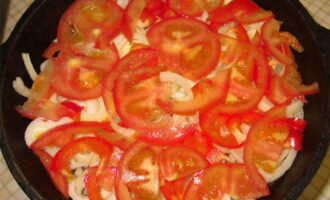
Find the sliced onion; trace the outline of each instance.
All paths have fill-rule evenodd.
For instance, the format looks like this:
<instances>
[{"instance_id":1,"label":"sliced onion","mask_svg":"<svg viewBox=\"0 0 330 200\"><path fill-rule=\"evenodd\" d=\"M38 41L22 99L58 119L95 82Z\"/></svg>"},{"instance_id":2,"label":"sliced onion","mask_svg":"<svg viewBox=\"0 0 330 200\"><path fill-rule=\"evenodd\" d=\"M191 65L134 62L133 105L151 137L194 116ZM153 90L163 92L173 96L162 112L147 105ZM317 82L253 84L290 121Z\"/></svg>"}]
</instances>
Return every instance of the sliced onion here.
<instances>
[{"instance_id":1,"label":"sliced onion","mask_svg":"<svg viewBox=\"0 0 330 200\"><path fill-rule=\"evenodd\" d=\"M207 22L207 18L208 20L209 15L207 11L203 11L202 15L198 17L195 17L201 21L205 22L206 24Z\"/></svg>"},{"instance_id":2,"label":"sliced onion","mask_svg":"<svg viewBox=\"0 0 330 200\"><path fill-rule=\"evenodd\" d=\"M91 153L79 153L74 156L70 161L69 166L70 164L70 169L75 169L83 167L89 167L96 166L98 165L100 160L99 156L95 153L93 152L89 152Z\"/></svg>"},{"instance_id":3,"label":"sliced onion","mask_svg":"<svg viewBox=\"0 0 330 200\"><path fill-rule=\"evenodd\" d=\"M274 107L274 105L267 97L263 96L258 105L258 109L262 111L262 112L266 112L272 108Z\"/></svg>"},{"instance_id":4,"label":"sliced onion","mask_svg":"<svg viewBox=\"0 0 330 200\"><path fill-rule=\"evenodd\" d=\"M304 102L300 100L294 100L293 102L286 107L286 116L289 118L297 117L298 118L303 118L303 110Z\"/></svg>"},{"instance_id":5,"label":"sliced onion","mask_svg":"<svg viewBox=\"0 0 330 200\"><path fill-rule=\"evenodd\" d=\"M50 156L54 157L56 154L60 149L59 147L53 146L47 146L49 147L45 147L44 149Z\"/></svg>"},{"instance_id":6,"label":"sliced onion","mask_svg":"<svg viewBox=\"0 0 330 200\"><path fill-rule=\"evenodd\" d=\"M86 196L82 194L84 190L85 186L84 185L83 176L80 176L72 180L69 184L69 196L74 200L88 200L90 199Z\"/></svg>"},{"instance_id":7,"label":"sliced onion","mask_svg":"<svg viewBox=\"0 0 330 200\"><path fill-rule=\"evenodd\" d=\"M121 126L112 119L110 117L110 124L112 128L115 132L120 133L124 135L129 137L130 136L134 135L136 132L136 130L129 128L125 128Z\"/></svg>"},{"instance_id":8,"label":"sliced onion","mask_svg":"<svg viewBox=\"0 0 330 200\"><path fill-rule=\"evenodd\" d=\"M24 97L28 98L30 93L30 89L26 86L25 85L21 77L16 77L16 78L12 83L12 85L15 91L20 95Z\"/></svg>"},{"instance_id":9,"label":"sliced onion","mask_svg":"<svg viewBox=\"0 0 330 200\"><path fill-rule=\"evenodd\" d=\"M165 71L166 72L161 72L159 76L161 81L164 82L168 82L173 83L181 87L182 88L184 93L185 93L184 98L180 98L180 100L186 100L184 101L192 100L193 98L193 93L191 89L194 85L195 83L185 78L178 74L173 72Z\"/></svg>"},{"instance_id":10,"label":"sliced onion","mask_svg":"<svg viewBox=\"0 0 330 200\"><path fill-rule=\"evenodd\" d=\"M224 194L222 198L222 200L231 200L231 196L227 194Z\"/></svg>"},{"instance_id":11,"label":"sliced onion","mask_svg":"<svg viewBox=\"0 0 330 200\"><path fill-rule=\"evenodd\" d=\"M35 70L32 63L30 58L29 53L22 53L21 55L25 66L27 71L29 75L32 80L35 80L38 75Z\"/></svg>"},{"instance_id":12,"label":"sliced onion","mask_svg":"<svg viewBox=\"0 0 330 200\"><path fill-rule=\"evenodd\" d=\"M109 117L103 100L100 96L99 98L88 100L84 102L85 105L83 110L81 112L81 116L80 114L81 121L97 121L99 122L107 120Z\"/></svg>"},{"instance_id":13,"label":"sliced onion","mask_svg":"<svg viewBox=\"0 0 330 200\"><path fill-rule=\"evenodd\" d=\"M45 68L49 63L49 62L53 62L49 60L45 60L45 61L41 63L40 67L40 71L43 71Z\"/></svg>"},{"instance_id":14,"label":"sliced onion","mask_svg":"<svg viewBox=\"0 0 330 200\"><path fill-rule=\"evenodd\" d=\"M33 142L47 131L50 129L59 125L65 124L73 121L71 118L67 117L62 118L57 121L58 122L50 121L45 121L41 118L39 117L30 122L30 123L26 129L25 134L25 141L28 147L29 146L33 143Z\"/></svg>"},{"instance_id":15,"label":"sliced onion","mask_svg":"<svg viewBox=\"0 0 330 200\"><path fill-rule=\"evenodd\" d=\"M239 129L235 128L235 129L232 133L238 143L240 144L246 140L247 135L241 132Z\"/></svg>"},{"instance_id":16,"label":"sliced onion","mask_svg":"<svg viewBox=\"0 0 330 200\"><path fill-rule=\"evenodd\" d=\"M261 28L264 22L262 22L264 21L250 24L244 24L243 26L245 29L250 40L252 40L256 33L257 32L259 32L260 34Z\"/></svg>"},{"instance_id":17,"label":"sliced onion","mask_svg":"<svg viewBox=\"0 0 330 200\"><path fill-rule=\"evenodd\" d=\"M113 44L114 43L118 51L119 55L121 58L127 54L130 50L131 49L131 45L130 43L122 33L118 34L113 40Z\"/></svg>"},{"instance_id":18,"label":"sliced onion","mask_svg":"<svg viewBox=\"0 0 330 200\"><path fill-rule=\"evenodd\" d=\"M146 30L143 28L138 26L138 28L137 26L135 32L133 36L133 41L134 43L138 43L143 44L149 46L149 42L146 36ZM141 24L139 25L143 26L143 24Z\"/></svg>"},{"instance_id":19,"label":"sliced onion","mask_svg":"<svg viewBox=\"0 0 330 200\"><path fill-rule=\"evenodd\" d=\"M230 156L234 158L236 164L237 163L243 163L243 146L242 148L234 149L230 149L229 152Z\"/></svg>"},{"instance_id":20,"label":"sliced onion","mask_svg":"<svg viewBox=\"0 0 330 200\"><path fill-rule=\"evenodd\" d=\"M258 168L258 169L260 173L265 179L268 183L273 182L282 176L291 166L297 154L297 151L293 149L287 149L285 150L284 150L279 160L280 160L279 163L280 163L273 173L268 173L263 170L260 168Z\"/></svg>"}]
</instances>

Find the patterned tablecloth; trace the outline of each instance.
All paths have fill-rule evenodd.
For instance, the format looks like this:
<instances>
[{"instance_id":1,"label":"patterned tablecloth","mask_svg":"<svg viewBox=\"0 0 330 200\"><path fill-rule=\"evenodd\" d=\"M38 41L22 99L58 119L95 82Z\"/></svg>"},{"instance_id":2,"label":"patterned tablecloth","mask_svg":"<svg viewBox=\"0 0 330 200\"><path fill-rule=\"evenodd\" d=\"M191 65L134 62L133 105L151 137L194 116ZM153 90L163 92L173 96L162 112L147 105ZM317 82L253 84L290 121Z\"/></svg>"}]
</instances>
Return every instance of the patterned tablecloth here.
<instances>
[{"instance_id":1,"label":"patterned tablecloth","mask_svg":"<svg viewBox=\"0 0 330 200\"><path fill-rule=\"evenodd\" d=\"M306 188L298 200L330 200L330 149L329 149L323 162L321 166L314 177L311 182ZM29 199L21 189L12 176L5 162L1 153L0 154L0 200L25 200ZM316 22L329 29L330 29L330 1L326 0L300 0L314 18ZM16 23L26 9L34 0L11 0L10 3L8 16L5 28L4 40L9 36Z\"/></svg>"}]
</instances>

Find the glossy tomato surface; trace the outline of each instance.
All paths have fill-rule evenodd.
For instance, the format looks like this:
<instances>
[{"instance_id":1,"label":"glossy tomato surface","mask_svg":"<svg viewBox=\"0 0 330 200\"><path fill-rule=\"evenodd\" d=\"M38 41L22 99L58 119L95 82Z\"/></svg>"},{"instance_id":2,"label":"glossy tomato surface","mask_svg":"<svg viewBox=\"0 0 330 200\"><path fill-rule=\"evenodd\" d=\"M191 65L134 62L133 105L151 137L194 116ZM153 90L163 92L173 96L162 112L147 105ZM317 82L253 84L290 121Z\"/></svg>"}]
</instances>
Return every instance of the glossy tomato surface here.
<instances>
[{"instance_id":1,"label":"glossy tomato surface","mask_svg":"<svg viewBox=\"0 0 330 200\"><path fill-rule=\"evenodd\" d=\"M30 52L33 63L40 64L43 59L41 57L42 53L51 42L55 36L56 28L56 23L52 24L48 22L58 22L60 16L72 1L48 1L36 1L24 16L24 20L20 21L18 27L8 42L1 50L1 77L1 123L1 143L4 156L18 181L29 196L33 199L63 199L59 192L55 189L42 166L33 154L25 146L22 134L29 120L23 118L13 111L13 107L22 103L24 99L16 95L11 87L11 81L15 79L15 76L21 76L26 81L28 78L23 68L16 68L23 65L19 56L22 51ZM297 11L297 7L301 10L301 6L295 2L290 3L286 1L280 3L272 1L259 1L264 8L272 10L279 19L285 21L283 28L284 29L296 35L306 49L304 53L296 56L303 77L306 83L318 82L320 86L320 93L314 96L308 97L309 103L305 110L306 115L306 120L310 122L305 132L305 139L303 143L304 149L298 155L295 165L304 167L297 168L293 168L282 178L275 183L271 188L271 196L266 198L277 199L291 199L297 197L313 174L322 157L328 143L329 136L324 132L327 122L325 117L328 110L328 92L326 89L328 81L325 61L322 56L321 50L328 53L325 48L319 47L313 37L311 30L315 31L316 36L321 38L325 31L312 23L304 10ZM317 69L308 67L311 65L317 66ZM50 8L53 12L50 16L49 12ZM49 181L40 182L40 179ZM327 37L318 39L323 39L327 40ZM37 29L30 27L40 27ZM31 39L31 35L36 36ZM302 18L299 13L303 14Z\"/></svg>"}]
</instances>

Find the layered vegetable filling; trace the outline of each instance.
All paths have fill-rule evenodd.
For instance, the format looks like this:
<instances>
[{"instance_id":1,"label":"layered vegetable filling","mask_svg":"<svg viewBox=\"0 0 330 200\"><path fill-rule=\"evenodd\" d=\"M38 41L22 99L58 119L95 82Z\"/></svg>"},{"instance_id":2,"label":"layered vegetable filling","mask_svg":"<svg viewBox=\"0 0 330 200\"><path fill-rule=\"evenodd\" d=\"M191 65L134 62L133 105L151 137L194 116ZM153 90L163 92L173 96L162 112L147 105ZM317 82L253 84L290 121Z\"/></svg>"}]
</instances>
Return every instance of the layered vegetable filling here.
<instances>
[{"instance_id":1,"label":"layered vegetable filling","mask_svg":"<svg viewBox=\"0 0 330 200\"><path fill-rule=\"evenodd\" d=\"M263 9L251 0L182 1L176 0L132 0L128 1L90 0L75 0L62 16L58 26L57 37L43 53L45 61L37 75L27 53L22 55L26 68L33 82L30 90L19 76L13 82L13 87L21 95L27 97L26 103L15 108L19 113L32 120L25 132L26 145L38 156L54 184L65 197L78 200L83 199L156 200L160 199L179 200L205 200L256 199L270 194L268 183L274 182L290 168L298 151L302 149L303 132L307 123L303 118L303 107L307 100L304 96L318 93L318 83L304 85L291 49L302 53L303 48L295 36L279 29L282 22L277 20L272 12Z\"/></svg>"}]
</instances>

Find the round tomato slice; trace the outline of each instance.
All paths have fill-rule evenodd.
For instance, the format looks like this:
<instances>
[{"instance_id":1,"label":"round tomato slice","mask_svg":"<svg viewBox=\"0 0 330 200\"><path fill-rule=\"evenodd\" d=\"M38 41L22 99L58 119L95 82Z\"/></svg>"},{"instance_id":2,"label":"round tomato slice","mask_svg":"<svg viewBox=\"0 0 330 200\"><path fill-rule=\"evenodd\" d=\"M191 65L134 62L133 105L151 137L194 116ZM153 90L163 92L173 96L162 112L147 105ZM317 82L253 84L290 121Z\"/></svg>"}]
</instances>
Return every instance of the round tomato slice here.
<instances>
[{"instance_id":1,"label":"round tomato slice","mask_svg":"<svg viewBox=\"0 0 330 200\"><path fill-rule=\"evenodd\" d=\"M97 154L99 156L100 160L100 167L102 167L98 169L102 170L104 166L107 162L111 155L113 149L111 144L104 140L100 138L96 137L84 137L79 139L73 140L61 148L56 154L53 159L53 161L51 165L51 169L56 173L62 174L65 176L70 177L71 173L69 165L70 161L73 157L79 153L89 153L93 152Z\"/></svg>"},{"instance_id":2,"label":"round tomato slice","mask_svg":"<svg viewBox=\"0 0 330 200\"><path fill-rule=\"evenodd\" d=\"M104 42L103 40L109 41L115 34L119 29L123 13L122 9L115 3L111 1L101 0L78 0L73 3L65 13L61 19L58 28L57 34L59 42L65 44L71 49L80 51L83 49L88 48L91 44L94 45L99 42Z\"/></svg>"},{"instance_id":3,"label":"round tomato slice","mask_svg":"<svg viewBox=\"0 0 330 200\"><path fill-rule=\"evenodd\" d=\"M67 98L71 99L80 100L85 100L101 96L102 90L102 82L105 75L112 67L119 57L114 45L108 49L106 54L101 57L97 57L79 56L75 55L71 52L61 52L59 56L55 60L55 64L54 71L51 82L51 88L55 91L60 95Z\"/></svg>"},{"instance_id":4,"label":"round tomato slice","mask_svg":"<svg viewBox=\"0 0 330 200\"><path fill-rule=\"evenodd\" d=\"M100 200L104 199L102 196L101 190L107 190L105 191L112 193L108 195L114 198L115 198L115 184L116 168L114 167L106 167L100 172L98 172L98 167L94 167L87 169L87 172L84 177L84 182L87 194L89 198L89 199L96 200Z\"/></svg>"},{"instance_id":5,"label":"round tomato slice","mask_svg":"<svg viewBox=\"0 0 330 200\"><path fill-rule=\"evenodd\" d=\"M168 3L170 7L171 8L176 12L182 15L190 16L195 17L200 15L204 12L202 11L210 11L214 9L218 6L222 4L223 0L215 0L211 1L203 0L202 1L198 0L183 0L185 1L179 0L167 0Z\"/></svg>"},{"instance_id":6,"label":"round tomato slice","mask_svg":"<svg viewBox=\"0 0 330 200\"><path fill-rule=\"evenodd\" d=\"M162 60L167 67L171 70L189 79L193 80L197 80L207 75L214 70L218 63L220 54L220 42L218 38L215 34L209 33L202 41L195 43L182 49L182 51L176 55L167 54L167 53L162 54Z\"/></svg>"},{"instance_id":7,"label":"round tomato slice","mask_svg":"<svg viewBox=\"0 0 330 200\"><path fill-rule=\"evenodd\" d=\"M208 36L209 29L208 25L198 20L192 18L177 17L166 20L163 20L155 24L148 30L147 34L147 38L152 48L154 48L171 55L177 55L182 52L183 49L195 44L204 40L207 34Z\"/></svg>"},{"instance_id":8,"label":"round tomato slice","mask_svg":"<svg viewBox=\"0 0 330 200\"><path fill-rule=\"evenodd\" d=\"M225 195L223 194L228 194L236 199L245 199L258 198L269 194L268 188L262 191L258 191L251 182L248 177L245 169L245 165L241 164L218 164L213 166L202 171L193 177L186 190L184 198L185 200L216 199L220 199Z\"/></svg>"},{"instance_id":9,"label":"round tomato slice","mask_svg":"<svg viewBox=\"0 0 330 200\"><path fill-rule=\"evenodd\" d=\"M157 53L150 49L141 49L132 52L123 58L117 66L118 75L114 82L113 89L113 98L115 103L116 111L125 124L143 133L139 138L153 143L162 144L168 144L180 140L185 136L190 134L194 129L194 125L188 123L186 124L177 124L174 119L173 116L165 112L163 108L157 104L159 97L163 90L161 83L158 76L159 72L163 69L162 65L158 63Z\"/></svg>"},{"instance_id":10,"label":"round tomato slice","mask_svg":"<svg viewBox=\"0 0 330 200\"><path fill-rule=\"evenodd\" d=\"M157 200L161 198L161 193L159 187L159 178L158 155L161 149L152 145L139 141L138 141L133 144L130 147L123 155L119 163L116 178L116 194L118 200L145 199Z\"/></svg>"},{"instance_id":11,"label":"round tomato slice","mask_svg":"<svg viewBox=\"0 0 330 200\"><path fill-rule=\"evenodd\" d=\"M165 180L171 181L190 176L207 167L208 163L206 159L198 152L192 149L186 147L180 146L171 146L166 149L160 153L159 157L159 161L160 169L162 175Z\"/></svg>"}]
</instances>

